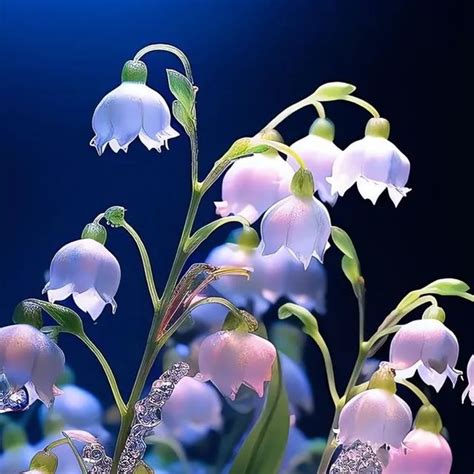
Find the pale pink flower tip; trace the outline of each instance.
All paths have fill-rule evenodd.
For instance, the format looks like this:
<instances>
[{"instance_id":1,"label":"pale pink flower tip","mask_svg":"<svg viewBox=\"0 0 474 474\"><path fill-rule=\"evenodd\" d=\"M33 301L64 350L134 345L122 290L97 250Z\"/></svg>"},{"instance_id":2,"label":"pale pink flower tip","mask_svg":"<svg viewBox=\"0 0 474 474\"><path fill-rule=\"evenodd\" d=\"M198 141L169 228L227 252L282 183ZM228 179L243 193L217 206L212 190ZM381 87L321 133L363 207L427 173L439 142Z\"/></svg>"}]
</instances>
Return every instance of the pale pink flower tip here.
<instances>
[{"instance_id":1,"label":"pale pink flower tip","mask_svg":"<svg viewBox=\"0 0 474 474\"><path fill-rule=\"evenodd\" d=\"M86 431L82 430L65 430L64 433L68 435L72 440L78 441L86 443L94 443L98 442L98 439L90 433Z\"/></svg>"},{"instance_id":2,"label":"pale pink flower tip","mask_svg":"<svg viewBox=\"0 0 474 474\"><path fill-rule=\"evenodd\" d=\"M394 449L390 450L390 456L388 466L385 467L384 474L405 474L409 473L430 474L449 474L451 469L452 461L452 454L448 443L441 435L420 429L413 429L406 437L404 441L404 447L401 449Z\"/></svg>"},{"instance_id":3,"label":"pale pink flower tip","mask_svg":"<svg viewBox=\"0 0 474 474\"><path fill-rule=\"evenodd\" d=\"M276 357L276 349L270 342L256 335L239 331L220 331L205 338L200 346L199 361L200 379L204 381L211 380L221 392L224 395L234 400L239 388L243 384L254 390L261 398L264 393L264 382L271 380L272 366Z\"/></svg>"}]
</instances>

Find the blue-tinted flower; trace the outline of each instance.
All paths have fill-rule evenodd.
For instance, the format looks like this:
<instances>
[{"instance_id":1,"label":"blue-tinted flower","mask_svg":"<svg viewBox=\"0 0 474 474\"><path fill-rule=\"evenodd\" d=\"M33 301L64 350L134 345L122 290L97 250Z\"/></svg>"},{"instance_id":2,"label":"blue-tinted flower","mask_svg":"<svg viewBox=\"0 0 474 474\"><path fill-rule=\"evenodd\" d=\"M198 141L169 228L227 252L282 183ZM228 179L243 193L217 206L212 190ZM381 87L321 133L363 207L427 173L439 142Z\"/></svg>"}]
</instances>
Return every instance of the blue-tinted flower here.
<instances>
[{"instance_id":1,"label":"blue-tinted flower","mask_svg":"<svg viewBox=\"0 0 474 474\"><path fill-rule=\"evenodd\" d=\"M17 474L28 470L32 457L36 454L36 449L32 446L28 444L24 444L24 445L5 450L0 456L0 472L3 474Z\"/></svg>"},{"instance_id":2,"label":"blue-tinted flower","mask_svg":"<svg viewBox=\"0 0 474 474\"><path fill-rule=\"evenodd\" d=\"M145 64L140 61L128 61L125 65L122 74L122 84L105 96L95 109L92 121L92 126L96 134L90 144L95 147L99 155L103 153L108 143L114 152L121 150L127 151L129 144L138 136L141 141L149 150L155 149L159 152L164 144L167 148L167 141L179 135L170 125L171 117L169 108L162 96L145 84L147 73Z\"/></svg>"},{"instance_id":3,"label":"blue-tinted flower","mask_svg":"<svg viewBox=\"0 0 474 474\"><path fill-rule=\"evenodd\" d=\"M28 392L29 399L23 409L28 407L38 398L49 407L60 392L54 384L64 370L65 357L61 349L47 336L37 329L29 325L19 324L5 327L0 329L0 374L1 378L0 391L0 399L7 398L22 390ZM1 411L12 411L7 408Z\"/></svg>"},{"instance_id":4,"label":"blue-tinted flower","mask_svg":"<svg viewBox=\"0 0 474 474\"><path fill-rule=\"evenodd\" d=\"M93 320L97 319L107 304L112 305L112 312L115 312L117 306L114 298L119 286L121 275L120 265L112 253L97 241L90 239L80 239L63 246L55 255L51 263L49 275L50 279L42 292L47 292L49 302L61 301L72 295L75 302L80 309L90 314Z\"/></svg>"}]
</instances>

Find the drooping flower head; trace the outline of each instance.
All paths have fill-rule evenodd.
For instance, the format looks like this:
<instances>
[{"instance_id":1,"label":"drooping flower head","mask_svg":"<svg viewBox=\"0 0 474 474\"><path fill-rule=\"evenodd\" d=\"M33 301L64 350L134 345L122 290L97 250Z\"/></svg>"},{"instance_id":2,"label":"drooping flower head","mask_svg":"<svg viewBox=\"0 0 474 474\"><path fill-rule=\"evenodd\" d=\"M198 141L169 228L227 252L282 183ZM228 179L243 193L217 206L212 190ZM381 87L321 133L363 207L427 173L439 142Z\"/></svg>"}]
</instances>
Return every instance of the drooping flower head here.
<instances>
[{"instance_id":1,"label":"drooping flower head","mask_svg":"<svg viewBox=\"0 0 474 474\"><path fill-rule=\"evenodd\" d=\"M388 139L389 133L389 123L386 119L378 118L372 118L367 125L364 138L353 143L338 156L334 163L332 177L328 179L332 186L332 194L338 193L342 196L352 185L356 184L362 197L371 200L374 205L385 188L396 207L410 189L405 187L408 180L410 169L410 163L406 156Z\"/></svg>"},{"instance_id":2,"label":"drooping flower head","mask_svg":"<svg viewBox=\"0 0 474 474\"><path fill-rule=\"evenodd\" d=\"M292 167L274 150L261 153L254 154L249 157L237 160L225 174L222 185L222 201L215 202L217 215L226 216L230 214L242 216L251 223L255 222L267 209L277 202L290 194L290 183L294 173ZM277 141L282 141L281 136L276 136ZM273 130L273 134L278 133Z\"/></svg>"},{"instance_id":3,"label":"drooping flower head","mask_svg":"<svg viewBox=\"0 0 474 474\"><path fill-rule=\"evenodd\" d=\"M351 398L341 411L339 422L338 439L341 444L348 446L357 440L367 443L376 450L383 445L397 448L401 447L404 438L411 428L412 416L409 406L399 397L395 393L395 384L388 368L383 367L374 374L369 385L369 389Z\"/></svg>"},{"instance_id":4,"label":"drooping flower head","mask_svg":"<svg viewBox=\"0 0 474 474\"><path fill-rule=\"evenodd\" d=\"M320 118L315 121L311 127L308 135L292 144L291 148L297 152L304 160L310 171L312 172L318 194L322 201L334 205L338 197L337 193L331 194L331 187L327 180L332 174L333 165L342 150L334 144L334 124L329 120ZM296 172L299 166L295 159L289 155L288 162Z\"/></svg>"},{"instance_id":5,"label":"drooping flower head","mask_svg":"<svg viewBox=\"0 0 474 474\"><path fill-rule=\"evenodd\" d=\"M271 380L272 366L276 357L276 349L270 342L256 335L237 330L231 331L220 331L205 338L201 344L199 354L199 378L204 381L212 381L222 394L234 400L239 388L243 384L254 390L261 398L264 393L264 382Z\"/></svg>"},{"instance_id":6,"label":"drooping flower head","mask_svg":"<svg viewBox=\"0 0 474 474\"><path fill-rule=\"evenodd\" d=\"M222 426L223 422L222 415L222 403L216 390L210 385L199 381L191 377L183 377L176 386L171 396L162 409L162 424L166 431L177 439L186 444L191 444L196 442L203 438L210 430L219 430Z\"/></svg>"},{"instance_id":7,"label":"drooping flower head","mask_svg":"<svg viewBox=\"0 0 474 474\"><path fill-rule=\"evenodd\" d=\"M80 309L90 314L93 320L97 319L107 304L112 305L112 312L115 312L117 306L114 298L119 286L121 274L120 266L117 260L105 246L95 240L87 238L74 241L62 247L54 256L50 268L50 279L42 292L47 292L49 302L61 301L72 295L75 302Z\"/></svg>"},{"instance_id":8,"label":"drooping flower head","mask_svg":"<svg viewBox=\"0 0 474 474\"><path fill-rule=\"evenodd\" d=\"M62 392L53 385L64 370L65 357L62 351L49 337L30 325L19 324L0 328L0 400L2 408L0 412L11 411L15 410L3 405L3 400L13 396L17 393L21 393L26 399L24 404L19 402L19 409L27 409L38 397L45 405L50 406L57 395Z\"/></svg>"},{"instance_id":9,"label":"drooping flower head","mask_svg":"<svg viewBox=\"0 0 474 474\"><path fill-rule=\"evenodd\" d=\"M328 241L331 229L331 222L329 214L324 205L313 196L314 190L314 184L312 176L308 170L300 169L295 174L292 180L292 195L274 204L265 214L262 220L261 229L263 248L263 255L273 254L284 246L298 260L303 263L305 269L309 266L312 256L322 262L324 254L329 245Z\"/></svg>"},{"instance_id":10,"label":"drooping flower head","mask_svg":"<svg viewBox=\"0 0 474 474\"><path fill-rule=\"evenodd\" d=\"M92 126L96 134L90 144L95 147L99 155L103 153L108 143L114 152L121 150L127 151L129 144L138 136L141 141L149 150L154 149L160 152L163 145L167 146L168 140L178 136L178 132L171 127L170 123L171 117L169 108L162 96L146 85L147 73L146 65L140 61L126 61L122 73L122 83L104 97L95 109L92 120Z\"/></svg>"},{"instance_id":11,"label":"drooping flower head","mask_svg":"<svg viewBox=\"0 0 474 474\"><path fill-rule=\"evenodd\" d=\"M397 377L403 379L412 377L417 372L425 383L433 386L438 392L448 376L454 386L461 372L455 369L459 351L459 347L457 339L453 332L446 327L442 322L436 319L427 318L413 321L402 326L393 338L390 348L390 361L392 368L396 370Z\"/></svg>"},{"instance_id":12,"label":"drooping flower head","mask_svg":"<svg viewBox=\"0 0 474 474\"><path fill-rule=\"evenodd\" d=\"M472 355L469 360L467 367L467 372L466 370L467 376L468 385L466 388L463 392L462 397L462 402L464 403L465 398L469 395L470 400L472 405L474 406L474 355Z\"/></svg>"}]
</instances>

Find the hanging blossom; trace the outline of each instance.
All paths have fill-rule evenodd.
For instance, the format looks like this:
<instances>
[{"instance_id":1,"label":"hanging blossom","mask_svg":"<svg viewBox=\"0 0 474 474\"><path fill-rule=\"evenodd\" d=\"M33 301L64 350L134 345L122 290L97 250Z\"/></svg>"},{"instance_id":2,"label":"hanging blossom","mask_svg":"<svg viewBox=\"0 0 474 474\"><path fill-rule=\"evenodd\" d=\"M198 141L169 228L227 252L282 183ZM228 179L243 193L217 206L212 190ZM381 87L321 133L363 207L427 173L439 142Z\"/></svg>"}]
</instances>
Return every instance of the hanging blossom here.
<instances>
[{"instance_id":1,"label":"hanging blossom","mask_svg":"<svg viewBox=\"0 0 474 474\"><path fill-rule=\"evenodd\" d=\"M237 160L225 174L222 185L222 201L215 202L216 213L223 217L232 214L242 216L251 223L255 222L265 211L278 201L290 194L290 183L294 172L290 165L277 153L273 151L256 154Z\"/></svg>"},{"instance_id":2,"label":"hanging blossom","mask_svg":"<svg viewBox=\"0 0 474 474\"><path fill-rule=\"evenodd\" d=\"M106 249L104 245L92 239L87 238L74 241L62 247L54 256L50 268L50 279L43 290L43 293L47 293L50 302L61 301L72 295L75 302L80 309L90 314L94 321L98 318L107 304L111 305L114 314L117 306L114 298L119 286L121 275L120 264L110 251Z\"/></svg>"},{"instance_id":3,"label":"hanging blossom","mask_svg":"<svg viewBox=\"0 0 474 474\"><path fill-rule=\"evenodd\" d=\"M0 328L0 400L3 407L3 400L21 391L26 399L19 409L26 409L35 401L39 399L48 407L52 404L56 396L60 395L61 391L54 384L64 370L65 359L63 351L49 337L30 325L19 324ZM0 412L15 411L5 406Z\"/></svg>"},{"instance_id":4,"label":"hanging blossom","mask_svg":"<svg viewBox=\"0 0 474 474\"><path fill-rule=\"evenodd\" d=\"M303 263L304 269L308 268L312 256L322 262L326 250L329 246L328 240L331 232L331 222L329 214L324 205L313 196L314 190L314 184L311 172L302 168L295 173L291 183L292 195L274 204L265 214L261 223L261 231L263 247L263 255L275 254L280 248L285 247L298 260Z\"/></svg>"},{"instance_id":5,"label":"hanging blossom","mask_svg":"<svg viewBox=\"0 0 474 474\"><path fill-rule=\"evenodd\" d=\"M170 435L182 442L186 444L193 444L197 442L207 435L212 430L219 430L223 427L222 408L222 402L217 392L212 386L197 380L191 377L183 377L176 386L171 396L162 409L162 423L158 428L158 432L164 431L163 435Z\"/></svg>"},{"instance_id":6,"label":"hanging blossom","mask_svg":"<svg viewBox=\"0 0 474 474\"><path fill-rule=\"evenodd\" d=\"M340 154L334 163L332 175L328 180L332 186L332 194L338 193L342 196L352 185L356 184L362 197L371 200L374 205L382 193L386 188L393 203L396 207L410 190L406 185L410 171L410 163L406 156L388 139L389 133L389 123L386 119L378 118L372 118L367 125L364 138L353 143Z\"/></svg>"},{"instance_id":7,"label":"hanging blossom","mask_svg":"<svg viewBox=\"0 0 474 474\"><path fill-rule=\"evenodd\" d=\"M330 120L319 118L312 125L308 135L292 144L291 148L301 156L312 173L318 194L321 200L331 205L336 204L338 193L332 194L330 185L327 179L331 177L334 163L336 159L342 151L339 147L334 144L334 125ZM289 155L288 162L296 172L299 166L295 159Z\"/></svg>"},{"instance_id":8,"label":"hanging blossom","mask_svg":"<svg viewBox=\"0 0 474 474\"><path fill-rule=\"evenodd\" d=\"M203 381L212 381L222 394L234 400L239 388L243 384L254 390L261 398L264 393L264 382L271 380L272 366L276 357L276 349L270 342L256 335L237 330L232 331L220 331L205 338L201 344L199 354L199 379Z\"/></svg>"},{"instance_id":9,"label":"hanging blossom","mask_svg":"<svg viewBox=\"0 0 474 474\"><path fill-rule=\"evenodd\" d=\"M126 61L122 73L122 83L104 97L95 109L92 120L92 126L96 134L91 141L91 146L95 147L99 156L103 153L108 143L114 152L121 150L127 152L129 144L138 136L142 143L150 150L155 149L160 152L163 145L167 147L168 140L180 134L170 126L171 118L169 107L161 95L146 85L147 73L146 65L140 61Z\"/></svg>"},{"instance_id":10,"label":"hanging blossom","mask_svg":"<svg viewBox=\"0 0 474 474\"><path fill-rule=\"evenodd\" d=\"M469 360L467 367L467 375L468 385L462 394L462 402L464 403L466 397L469 395L470 400L472 405L474 406L474 355L472 355Z\"/></svg>"},{"instance_id":11,"label":"hanging blossom","mask_svg":"<svg viewBox=\"0 0 474 474\"><path fill-rule=\"evenodd\" d=\"M393 338L390 348L390 361L392 368L396 370L397 378L405 379L411 377L417 372L425 383L434 387L437 392L448 377L454 386L458 377L462 372L455 368L459 353L459 346L456 336L440 321L436 319L426 318L403 325Z\"/></svg>"},{"instance_id":12,"label":"hanging blossom","mask_svg":"<svg viewBox=\"0 0 474 474\"><path fill-rule=\"evenodd\" d=\"M401 447L403 440L411 428L412 422L412 414L409 405L395 394L396 388L390 369L383 367L373 375L369 384L369 389L350 399L341 411L338 430L338 441L345 446L349 446L357 440L368 444L375 450L384 445L396 448Z\"/></svg>"}]
</instances>

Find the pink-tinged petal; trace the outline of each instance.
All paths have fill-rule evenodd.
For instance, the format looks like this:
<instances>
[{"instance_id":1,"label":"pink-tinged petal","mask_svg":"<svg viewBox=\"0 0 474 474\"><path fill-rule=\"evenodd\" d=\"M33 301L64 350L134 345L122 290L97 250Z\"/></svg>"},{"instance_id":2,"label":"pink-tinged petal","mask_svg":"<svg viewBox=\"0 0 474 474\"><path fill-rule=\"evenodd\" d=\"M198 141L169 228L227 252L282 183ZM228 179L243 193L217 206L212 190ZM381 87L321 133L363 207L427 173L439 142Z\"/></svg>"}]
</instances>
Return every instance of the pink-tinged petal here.
<instances>
[{"instance_id":1,"label":"pink-tinged petal","mask_svg":"<svg viewBox=\"0 0 474 474\"><path fill-rule=\"evenodd\" d=\"M441 435L420 429L413 429L406 437L404 441L404 448L390 450L390 456L388 466L385 467L384 474L406 474L410 473L423 474L448 474L451 472L452 460L452 454L448 443Z\"/></svg>"},{"instance_id":2,"label":"pink-tinged petal","mask_svg":"<svg viewBox=\"0 0 474 474\"><path fill-rule=\"evenodd\" d=\"M222 393L233 400L240 386L244 384L256 391L259 396L263 396L264 382L271 380L271 372L273 363L276 357L276 351L273 345L268 341L255 335L238 331L221 331L207 337L201 344L199 356L199 367L201 380L211 380Z\"/></svg>"},{"instance_id":3,"label":"pink-tinged petal","mask_svg":"<svg viewBox=\"0 0 474 474\"><path fill-rule=\"evenodd\" d=\"M341 413L339 423L338 440L345 446L349 445L358 440L371 444L376 449L385 444L395 447L400 447L404 438L410 429L412 421L412 415L409 406L398 396L382 389L370 389L355 396L345 405Z\"/></svg>"},{"instance_id":4,"label":"pink-tinged petal","mask_svg":"<svg viewBox=\"0 0 474 474\"><path fill-rule=\"evenodd\" d=\"M98 439L90 433L86 431L82 430L65 430L64 433L68 435L73 440L85 443L94 443L98 442Z\"/></svg>"},{"instance_id":5,"label":"pink-tinged petal","mask_svg":"<svg viewBox=\"0 0 474 474\"><path fill-rule=\"evenodd\" d=\"M245 218L251 223L255 222L264 212L276 202L290 194L290 182L294 172L290 165L279 156L269 156L265 154L256 154L246 158L240 159L233 164L224 176L222 187L222 202L216 202L216 213L224 217L230 214L240 215Z\"/></svg>"}]
</instances>

